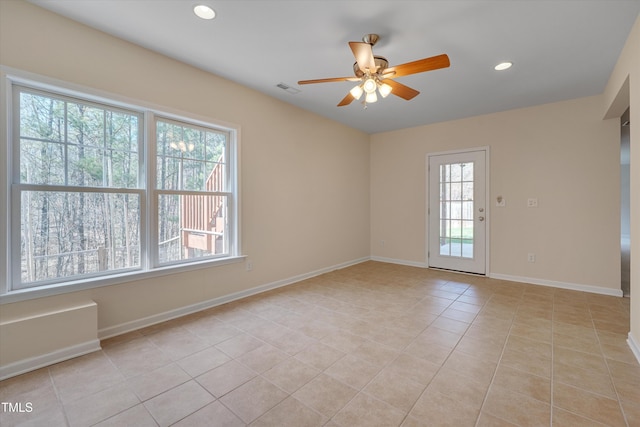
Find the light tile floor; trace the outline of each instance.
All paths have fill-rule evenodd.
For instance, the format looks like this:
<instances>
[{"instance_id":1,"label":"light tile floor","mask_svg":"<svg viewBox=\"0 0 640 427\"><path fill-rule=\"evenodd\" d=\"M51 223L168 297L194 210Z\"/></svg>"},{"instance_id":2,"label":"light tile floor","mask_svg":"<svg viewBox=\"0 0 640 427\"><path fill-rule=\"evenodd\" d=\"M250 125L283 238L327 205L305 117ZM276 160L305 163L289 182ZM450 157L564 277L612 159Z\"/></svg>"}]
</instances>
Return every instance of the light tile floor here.
<instances>
[{"instance_id":1,"label":"light tile floor","mask_svg":"<svg viewBox=\"0 0 640 427\"><path fill-rule=\"evenodd\" d=\"M102 351L0 382L0 401L33 403L32 413L1 413L0 425L69 426L247 426L444 426L640 426L640 366L625 343L629 322L629 299L620 298L374 262L367 262L293 285L104 341Z\"/></svg>"}]
</instances>

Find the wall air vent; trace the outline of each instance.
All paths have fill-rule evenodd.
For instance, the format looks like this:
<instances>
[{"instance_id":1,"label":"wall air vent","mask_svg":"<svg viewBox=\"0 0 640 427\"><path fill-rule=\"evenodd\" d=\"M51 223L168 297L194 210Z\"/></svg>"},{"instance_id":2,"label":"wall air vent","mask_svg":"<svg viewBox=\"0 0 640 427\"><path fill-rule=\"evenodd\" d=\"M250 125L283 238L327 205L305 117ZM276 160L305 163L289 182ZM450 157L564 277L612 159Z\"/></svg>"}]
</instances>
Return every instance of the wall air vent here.
<instances>
[{"instance_id":1,"label":"wall air vent","mask_svg":"<svg viewBox=\"0 0 640 427\"><path fill-rule=\"evenodd\" d=\"M299 91L301 90L292 87L286 84L281 82L276 85L276 87L280 88L291 94L295 94L294 95L302 91Z\"/></svg>"}]
</instances>

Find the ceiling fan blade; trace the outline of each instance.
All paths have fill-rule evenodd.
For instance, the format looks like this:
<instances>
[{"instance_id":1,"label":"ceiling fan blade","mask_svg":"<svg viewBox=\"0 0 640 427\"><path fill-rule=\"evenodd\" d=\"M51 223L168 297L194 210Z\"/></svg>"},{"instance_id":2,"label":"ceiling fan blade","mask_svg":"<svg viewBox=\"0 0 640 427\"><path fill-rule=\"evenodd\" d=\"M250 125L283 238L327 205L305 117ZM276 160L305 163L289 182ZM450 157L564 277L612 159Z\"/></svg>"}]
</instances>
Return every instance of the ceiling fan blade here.
<instances>
[{"instance_id":1,"label":"ceiling fan blade","mask_svg":"<svg viewBox=\"0 0 640 427\"><path fill-rule=\"evenodd\" d=\"M420 92L407 86L390 79L386 79L382 82L387 84L393 88L391 93L402 98L406 100L410 100L417 96Z\"/></svg>"},{"instance_id":2,"label":"ceiling fan blade","mask_svg":"<svg viewBox=\"0 0 640 427\"><path fill-rule=\"evenodd\" d=\"M376 73L376 66L375 61L372 50L372 45L368 43L362 42L349 42L349 45L353 53L357 63L360 70L365 73L366 73L368 69L370 73Z\"/></svg>"},{"instance_id":3,"label":"ceiling fan blade","mask_svg":"<svg viewBox=\"0 0 640 427\"><path fill-rule=\"evenodd\" d=\"M385 74L391 72L396 72L393 76L394 78L418 73L449 67L450 65L449 57L445 54L434 56L387 68L382 72Z\"/></svg>"},{"instance_id":4,"label":"ceiling fan blade","mask_svg":"<svg viewBox=\"0 0 640 427\"><path fill-rule=\"evenodd\" d=\"M349 105L355 98L350 94L352 93L348 93L346 97L341 100L339 104L337 104L338 107L343 106Z\"/></svg>"},{"instance_id":5,"label":"ceiling fan blade","mask_svg":"<svg viewBox=\"0 0 640 427\"><path fill-rule=\"evenodd\" d=\"M321 83L333 82L348 81L360 81L360 78L354 77L339 77L337 78L330 78L320 79L308 80L298 81L299 86L300 85L308 84Z\"/></svg>"}]
</instances>

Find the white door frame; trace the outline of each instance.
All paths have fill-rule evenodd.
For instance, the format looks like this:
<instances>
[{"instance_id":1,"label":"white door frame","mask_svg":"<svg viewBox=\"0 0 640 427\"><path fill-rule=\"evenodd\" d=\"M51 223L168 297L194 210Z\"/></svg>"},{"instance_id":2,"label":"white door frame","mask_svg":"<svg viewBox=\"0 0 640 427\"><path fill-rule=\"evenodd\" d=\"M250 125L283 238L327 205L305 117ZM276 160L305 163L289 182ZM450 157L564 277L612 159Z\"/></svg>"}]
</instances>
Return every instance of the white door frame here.
<instances>
[{"instance_id":1,"label":"white door frame","mask_svg":"<svg viewBox=\"0 0 640 427\"><path fill-rule=\"evenodd\" d=\"M425 225L426 234L425 239L425 265L430 269L429 265L430 237L429 217L430 201L430 195L429 190L430 186L429 177L429 171L430 157L435 156L455 154L461 154L478 151L485 151L485 211L486 215L485 226L485 276L490 277L490 228L491 220L490 187L490 146L482 146L482 147L434 152L430 152L426 154L425 177L426 186Z\"/></svg>"}]
</instances>

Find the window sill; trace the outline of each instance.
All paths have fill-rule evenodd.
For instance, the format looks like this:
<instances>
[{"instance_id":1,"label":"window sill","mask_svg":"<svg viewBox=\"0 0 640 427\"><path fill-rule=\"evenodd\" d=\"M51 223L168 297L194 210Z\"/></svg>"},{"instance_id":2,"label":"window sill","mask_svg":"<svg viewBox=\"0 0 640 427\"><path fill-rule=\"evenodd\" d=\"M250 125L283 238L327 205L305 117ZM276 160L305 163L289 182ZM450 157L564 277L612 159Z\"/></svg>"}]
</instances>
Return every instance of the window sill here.
<instances>
[{"instance_id":1,"label":"window sill","mask_svg":"<svg viewBox=\"0 0 640 427\"><path fill-rule=\"evenodd\" d=\"M147 271L140 271L130 272L104 277L87 279L17 290L8 292L4 294L0 294L0 305L41 298L57 295L87 290L105 286L127 283L165 275L178 273L244 262L246 258L245 254L226 258L210 260L184 265L177 265L157 268Z\"/></svg>"}]
</instances>

